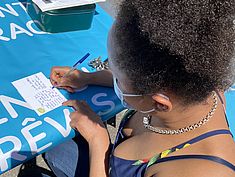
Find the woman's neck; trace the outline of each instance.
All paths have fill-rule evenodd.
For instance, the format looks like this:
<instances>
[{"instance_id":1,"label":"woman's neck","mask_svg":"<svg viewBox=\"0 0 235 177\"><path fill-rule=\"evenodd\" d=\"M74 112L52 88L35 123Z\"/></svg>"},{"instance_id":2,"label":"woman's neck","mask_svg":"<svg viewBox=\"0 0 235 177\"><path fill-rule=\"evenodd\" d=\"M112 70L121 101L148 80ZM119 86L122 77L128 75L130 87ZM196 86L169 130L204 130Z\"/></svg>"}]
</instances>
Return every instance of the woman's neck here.
<instances>
[{"instance_id":1,"label":"woman's neck","mask_svg":"<svg viewBox=\"0 0 235 177\"><path fill-rule=\"evenodd\" d=\"M214 104L213 102L214 100L212 96L210 96L205 102L195 105L188 106L187 108L183 107L184 106L177 105L169 112L158 112L154 115L152 115L151 124L153 126L159 126L164 129L167 129L174 130L186 127L193 124L197 123L209 114ZM216 109L215 112L217 111Z\"/></svg>"}]
</instances>

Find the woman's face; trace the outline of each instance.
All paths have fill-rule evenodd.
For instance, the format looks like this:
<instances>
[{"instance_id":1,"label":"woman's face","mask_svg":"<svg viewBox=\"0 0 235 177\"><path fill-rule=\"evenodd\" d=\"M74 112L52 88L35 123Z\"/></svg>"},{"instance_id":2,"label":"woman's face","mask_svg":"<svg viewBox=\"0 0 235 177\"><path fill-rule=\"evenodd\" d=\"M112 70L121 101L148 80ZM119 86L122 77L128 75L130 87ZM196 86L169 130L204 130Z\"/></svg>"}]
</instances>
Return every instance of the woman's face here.
<instances>
[{"instance_id":1,"label":"woman's face","mask_svg":"<svg viewBox=\"0 0 235 177\"><path fill-rule=\"evenodd\" d=\"M130 94L134 96L123 96L123 98L128 105L130 105L133 109L140 110L144 110L142 111L153 109L153 100L150 95L139 95L134 92L133 85L133 81L131 81L128 77L128 71L120 70L116 64L114 63L118 63L119 52L120 53L121 53L123 49L121 49L119 45L116 43L114 31L115 25L113 25L113 26L109 33L108 42L109 65L109 67L112 72L114 78L118 87L121 91L121 92L125 94Z\"/></svg>"}]
</instances>

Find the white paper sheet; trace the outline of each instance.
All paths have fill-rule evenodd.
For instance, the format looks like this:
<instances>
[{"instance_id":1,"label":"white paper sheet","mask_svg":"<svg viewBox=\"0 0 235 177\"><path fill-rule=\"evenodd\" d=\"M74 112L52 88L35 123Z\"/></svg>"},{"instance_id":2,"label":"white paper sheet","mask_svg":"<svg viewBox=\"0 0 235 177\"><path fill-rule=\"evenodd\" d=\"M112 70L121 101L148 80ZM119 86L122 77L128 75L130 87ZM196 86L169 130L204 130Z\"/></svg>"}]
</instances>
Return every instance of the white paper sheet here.
<instances>
[{"instance_id":1,"label":"white paper sheet","mask_svg":"<svg viewBox=\"0 0 235 177\"><path fill-rule=\"evenodd\" d=\"M57 88L52 89L52 85L49 80L42 72L35 74L21 79L13 82L12 83L17 90L27 103L31 105L32 109L40 116L44 114L61 106L64 101L66 101L66 98L61 94Z\"/></svg>"},{"instance_id":2,"label":"white paper sheet","mask_svg":"<svg viewBox=\"0 0 235 177\"><path fill-rule=\"evenodd\" d=\"M45 11L59 9L71 7L84 5L91 4L99 2L103 2L107 0L33 0L33 1L42 11L43 12Z\"/></svg>"}]
</instances>

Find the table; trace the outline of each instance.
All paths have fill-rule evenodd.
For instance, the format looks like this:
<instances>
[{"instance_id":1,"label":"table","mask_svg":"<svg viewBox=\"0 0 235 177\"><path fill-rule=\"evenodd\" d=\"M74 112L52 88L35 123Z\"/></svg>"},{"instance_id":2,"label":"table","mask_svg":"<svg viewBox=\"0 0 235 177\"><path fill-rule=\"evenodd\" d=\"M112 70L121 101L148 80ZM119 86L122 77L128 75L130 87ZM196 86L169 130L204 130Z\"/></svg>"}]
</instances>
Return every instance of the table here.
<instances>
[{"instance_id":1,"label":"table","mask_svg":"<svg viewBox=\"0 0 235 177\"><path fill-rule=\"evenodd\" d=\"M87 64L100 55L104 61L107 57L107 49L106 45L108 32L114 20L98 6L96 12L91 29L84 31L55 34L48 34L39 30L27 13L23 4L24 0L19 1L15 0L4 0L0 2L0 60L1 64L0 77L0 139L0 174L34 157L75 136L75 132L69 127L69 114L72 110L66 107L61 107L42 116L38 116L24 100L10 82L42 71L48 78L51 66L72 66L78 58L89 52L91 55L79 68L88 72L92 72L96 71ZM124 109L116 96L112 88L94 86L90 86L72 95L64 91L62 93L69 99L78 99L86 100L93 110L101 116L103 121L105 121Z\"/></svg>"}]
</instances>

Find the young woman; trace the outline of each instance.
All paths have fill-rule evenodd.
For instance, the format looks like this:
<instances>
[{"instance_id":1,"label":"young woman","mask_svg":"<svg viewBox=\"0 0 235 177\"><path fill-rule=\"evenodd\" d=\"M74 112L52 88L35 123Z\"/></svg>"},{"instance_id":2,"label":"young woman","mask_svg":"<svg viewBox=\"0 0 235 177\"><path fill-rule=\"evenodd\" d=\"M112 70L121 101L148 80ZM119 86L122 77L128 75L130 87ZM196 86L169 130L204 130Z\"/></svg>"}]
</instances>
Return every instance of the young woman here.
<instances>
[{"instance_id":1,"label":"young woman","mask_svg":"<svg viewBox=\"0 0 235 177\"><path fill-rule=\"evenodd\" d=\"M88 84L94 84L114 87L115 92L122 102L129 110L124 117L121 123L115 144L111 150L108 134L99 116L94 113L84 101L72 100L65 102L64 105L74 107L75 111L71 115L71 127L79 131L88 143L89 147L90 166L89 175L93 177L109 176L114 177L167 177L171 176L178 177L228 177L235 176L235 144L226 120L225 103L223 92L234 83L234 56L235 26L234 22L235 14L235 0L224 1L218 0L128 0L123 2L116 20L110 32L108 46L110 71L103 71L89 74L78 70L66 78L60 78L70 69L66 67L53 67L51 75L51 80L54 85L72 92L76 89ZM54 160L59 151L67 152L77 159L79 147L75 146L73 151L66 148L54 150ZM50 152L46 155L50 157Z\"/></svg>"}]
</instances>

